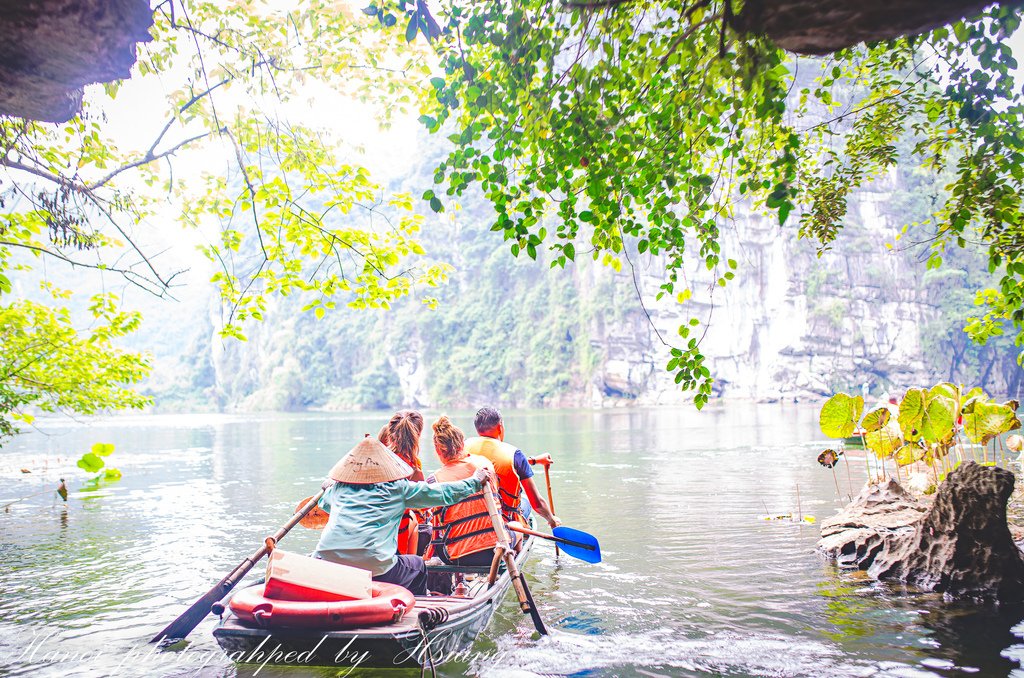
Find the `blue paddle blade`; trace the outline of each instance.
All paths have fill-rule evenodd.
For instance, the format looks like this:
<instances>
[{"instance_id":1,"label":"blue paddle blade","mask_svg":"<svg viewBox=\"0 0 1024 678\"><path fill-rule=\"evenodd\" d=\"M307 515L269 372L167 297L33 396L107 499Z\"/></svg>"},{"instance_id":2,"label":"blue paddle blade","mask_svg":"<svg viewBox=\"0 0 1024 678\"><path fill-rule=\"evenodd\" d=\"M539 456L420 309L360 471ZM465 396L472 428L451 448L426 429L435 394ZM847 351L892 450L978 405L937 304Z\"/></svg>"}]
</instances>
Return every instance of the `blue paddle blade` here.
<instances>
[{"instance_id":1,"label":"blue paddle blade","mask_svg":"<svg viewBox=\"0 0 1024 678\"><path fill-rule=\"evenodd\" d=\"M601 563L601 554L599 542L596 537L585 532L560 525L552 530L552 535L560 539L558 543L561 550L569 556L591 563Z\"/></svg>"}]
</instances>

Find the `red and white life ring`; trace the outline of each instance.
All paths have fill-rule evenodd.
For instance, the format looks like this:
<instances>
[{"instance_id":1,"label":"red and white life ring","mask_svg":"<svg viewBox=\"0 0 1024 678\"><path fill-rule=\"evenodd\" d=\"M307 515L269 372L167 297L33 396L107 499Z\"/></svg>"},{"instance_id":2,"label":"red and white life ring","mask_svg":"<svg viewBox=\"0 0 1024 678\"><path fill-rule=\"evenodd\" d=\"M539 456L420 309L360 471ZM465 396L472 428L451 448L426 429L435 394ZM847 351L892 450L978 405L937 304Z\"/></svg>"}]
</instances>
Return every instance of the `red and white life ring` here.
<instances>
[{"instance_id":1,"label":"red and white life ring","mask_svg":"<svg viewBox=\"0 0 1024 678\"><path fill-rule=\"evenodd\" d=\"M403 587L391 583L373 582L370 599L352 600L295 601L268 598L264 596L264 585L260 584L243 589L233 596L229 605L230 609L243 623L261 628L303 628L340 629L389 624L399 621L415 604L415 598L412 593Z\"/></svg>"}]
</instances>

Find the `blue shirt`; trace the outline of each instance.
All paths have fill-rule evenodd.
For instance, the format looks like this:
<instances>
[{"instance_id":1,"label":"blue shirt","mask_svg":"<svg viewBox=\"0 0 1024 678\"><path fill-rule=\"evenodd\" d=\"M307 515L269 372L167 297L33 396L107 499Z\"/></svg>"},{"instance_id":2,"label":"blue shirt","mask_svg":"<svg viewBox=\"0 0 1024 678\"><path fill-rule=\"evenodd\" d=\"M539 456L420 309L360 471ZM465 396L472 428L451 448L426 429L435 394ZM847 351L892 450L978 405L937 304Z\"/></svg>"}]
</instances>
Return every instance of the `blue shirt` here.
<instances>
[{"instance_id":1,"label":"blue shirt","mask_svg":"<svg viewBox=\"0 0 1024 678\"><path fill-rule=\"evenodd\" d=\"M384 574L397 563L398 531L401 518L407 508L426 508L456 503L479 491L480 483L470 478L458 482L430 484L403 479L391 482L363 485L336 483L326 490L318 505L331 515L314 552L315 557L369 570L374 577Z\"/></svg>"},{"instance_id":2,"label":"blue shirt","mask_svg":"<svg viewBox=\"0 0 1024 678\"><path fill-rule=\"evenodd\" d=\"M522 451L517 449L513 458L513 467L518 477L522 480L534 477L534 472L525 455Z\"/></svg>"}]
</instances>

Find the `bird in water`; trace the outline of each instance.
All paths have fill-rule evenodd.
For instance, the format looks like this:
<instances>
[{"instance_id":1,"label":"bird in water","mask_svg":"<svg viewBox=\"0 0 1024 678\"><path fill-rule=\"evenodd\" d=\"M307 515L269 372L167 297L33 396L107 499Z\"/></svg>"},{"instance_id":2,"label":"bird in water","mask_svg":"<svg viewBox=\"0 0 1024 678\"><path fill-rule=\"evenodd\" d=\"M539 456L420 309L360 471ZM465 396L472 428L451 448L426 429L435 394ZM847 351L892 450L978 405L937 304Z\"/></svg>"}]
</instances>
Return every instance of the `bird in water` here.
<instances>
[{"instance_id":1,"label":"bird in water","mask_svg":"<svg viewBox=\"0 0 1024 678\"><path fill-rule=\"evenodd\" d=\"M59 487L57 488L57 492L65 502L67 501L68 493L64 478L61 478Z\"/></svg>"}]
</instances>

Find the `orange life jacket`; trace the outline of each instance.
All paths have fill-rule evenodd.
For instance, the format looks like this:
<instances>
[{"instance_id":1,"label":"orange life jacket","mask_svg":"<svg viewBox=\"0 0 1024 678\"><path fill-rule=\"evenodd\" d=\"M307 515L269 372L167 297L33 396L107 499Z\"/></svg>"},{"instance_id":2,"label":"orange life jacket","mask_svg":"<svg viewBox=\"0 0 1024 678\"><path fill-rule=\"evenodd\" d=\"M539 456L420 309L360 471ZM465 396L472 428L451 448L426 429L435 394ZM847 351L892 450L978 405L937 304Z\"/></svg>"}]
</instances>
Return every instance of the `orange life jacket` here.
<instances>
[{"instance_id":1,"label":"orange life jacket","mask_svg":"<svg viewBox=\"0 0 1024 678\"><path fill-rule=\"evenodd\" d=\"M498 482L501 504L506 520L520 520L519 509L523 487L514 467L514 455L517 450L515 446L493 438L483 437L474 437L465 441L465 451L471 455L478 455L490 460L493 465Z\"/></svg>"},{"instance_id":2,"label":"orange life jacket","mask_svg":"<svg viewBox=\"0 0 1024 678\"><path fill-rule=\"evenodd\" d=\"M407 509L403 515L400 521L398 536L398 554L413 555L418 555L418 538L419 540L418 528L420 521L417 512L411 509Z\"/></svg>"},{"instance_id":3,"label":"orange life jacket","mask_svg":"<svg viewBox=\"0 0 1024 678\"><path fill-rule=\"evenodd\" d=\"M398 554L413 555L419 555L418 546L419 538L418 527L424 520L418 511L407 509L400 521L398 537ZM422 462L418 456L407 458L395 452L397 456L415 469L422 470Z\"/></svg>"},{"instance_id":4,"label":"orange life jacket","mask_svg":"<svg viewBox=\"0 0 1024 678\"><path fill-rule=\"evenodd\" d=\"M436 555L446 562L482 551L493 550L497 542L482 491L454 504L436 509L430 555ZM457 461L445 465L432 475L437 482L453 482L471 477L478 468L492 468L492 463L482 456L469 455Z\"/></svg>"}]
</instances>

